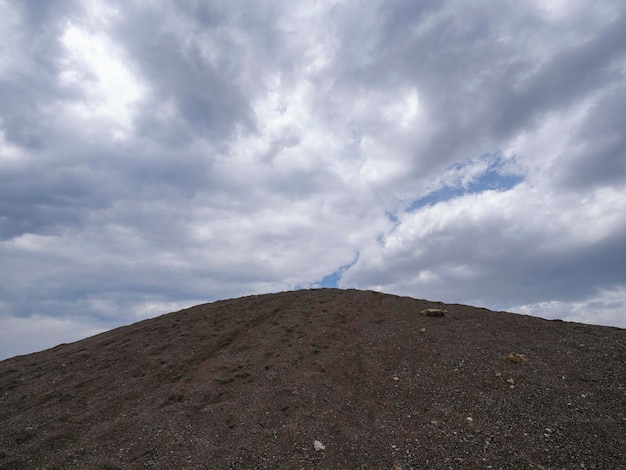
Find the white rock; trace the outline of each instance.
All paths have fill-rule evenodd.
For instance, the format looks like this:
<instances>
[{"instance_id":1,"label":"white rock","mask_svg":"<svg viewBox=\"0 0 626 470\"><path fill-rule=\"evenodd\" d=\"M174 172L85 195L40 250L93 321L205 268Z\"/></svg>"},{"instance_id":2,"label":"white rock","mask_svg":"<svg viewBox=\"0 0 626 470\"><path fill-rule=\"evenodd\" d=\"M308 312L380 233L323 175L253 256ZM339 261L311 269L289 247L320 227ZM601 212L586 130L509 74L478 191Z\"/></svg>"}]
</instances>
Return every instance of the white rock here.
<instances>
[{"instance_id":1,"label":"white rock","mask_svg":"<svg viewBox=\"0 0 626 470\"><path fill-rule=\"evenodd\" d=\"M325 446L319 440L315 440L313 444L314 446L315 451L321 451L325 450Z\"/></svg>"}]
</instances>

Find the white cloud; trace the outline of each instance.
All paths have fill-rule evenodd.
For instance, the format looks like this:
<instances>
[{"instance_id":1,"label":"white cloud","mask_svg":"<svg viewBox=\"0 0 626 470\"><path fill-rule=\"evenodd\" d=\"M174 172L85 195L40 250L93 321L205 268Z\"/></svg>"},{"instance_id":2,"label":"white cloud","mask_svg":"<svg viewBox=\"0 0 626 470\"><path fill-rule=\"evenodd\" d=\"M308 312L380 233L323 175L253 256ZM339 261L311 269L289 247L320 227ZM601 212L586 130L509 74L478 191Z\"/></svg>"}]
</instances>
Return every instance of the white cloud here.
<instances>
[{"instance_id":1,"label":"white cloud","mask_svg":"<svg viewBox=\"0 0 626 470\"><path fill-rule=\"evenodd\" d=\"M623 197L623 192L603 189L588 197L571 194L550 194L523 183L507 191L485 191L479 194L470 194L399 215L397 226L380 242L371 242L362 250L359 261L343 275L341 285L376 289L424 298L432 297L491 306L505 304L518 305L534 298L547 298L551 295L574 298L589 295L602 287L604 276L594 270L602 263L607 271L620 272L621 255L611 260L610 250L619 248L620 243L615 234L626 234L626 222L616 208ZM595 259L594 266L588 261Z\"/></svg>"},{"instance_id":2,"label":"white cloud","mask_svg":"<svg viewBox=\"0 0 626 470\"><path fill-rule=\"evenodd\" d=\"M626 328L626 317L623 312L626 311L626 290L622 287L612 289L603 289L592 297L577 302L549 301L516 306L511 310L519 313L551 319L559 319L568 321Z\"/></svg>"},{"instance_id":3,"label":"white cloud","mask_svg":"<svg viewBox=\"0 0 626 470\"><path fill-rule=\"evenodd\" d=\"M116 129L113 133L114 138L122 138L131 130L134 105L141 99L145 92L141 84L125 64L121 53L114 43L104 34L94 34L82 29L78 26L69 24L60 39L68 52L58 76L62 86L83 89L85 94L81 101L68 104L66 108L73 120L90 122L92 115L105 120L102 124L114 125Z\"/></svg>"},{"instance_id":4,"label":"white cloud","mask_svg":"<svg viewBox=\"0 0 626 470\"><path fill-rule=\"evenodd\" d=\"M0 169L5 168L9 168L14 165L19 165L20 161L25 158L24 152L18 146L12 145L12 143L8 141L4 133L0 130ZM2 123L0 119L0 126L2 126Z\"/></svg>"},{"instance_id":5,"label":"white cloud","mask_svg":"<svg viewBox=\"0 0 626 470\"><path fill-rule=\"evenodd\" d=\"M107 330L108 328L88 318L77 319L53 317L40 314L36 314L28 317L0 316L0 359L4 359L15 355L28 354L55 346L61 343L66 343L80 340Z\"/></svg>"}]
</instances>

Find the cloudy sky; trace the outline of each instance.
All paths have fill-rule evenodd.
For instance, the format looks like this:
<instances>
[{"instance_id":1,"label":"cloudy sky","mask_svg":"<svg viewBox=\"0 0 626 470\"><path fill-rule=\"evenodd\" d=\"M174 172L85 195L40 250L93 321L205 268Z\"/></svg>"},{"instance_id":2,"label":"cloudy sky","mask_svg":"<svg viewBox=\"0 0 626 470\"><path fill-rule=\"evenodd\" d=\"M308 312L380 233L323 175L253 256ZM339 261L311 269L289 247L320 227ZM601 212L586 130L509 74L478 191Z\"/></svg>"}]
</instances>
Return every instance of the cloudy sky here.
<instances>
[{"instance_id":1,"label":"cloudy sky","mask_svg":"<svg viewBox=\"0 0 626 470\"><path fill-rule=\"evenodd\" d=\"M198 303L251 294L324 286L365 289L589 323L626 327L626 7L622 1L368 0L169 1L165 0L0 0L0 358L35 351Z\"/></svg>"}]
</instances>

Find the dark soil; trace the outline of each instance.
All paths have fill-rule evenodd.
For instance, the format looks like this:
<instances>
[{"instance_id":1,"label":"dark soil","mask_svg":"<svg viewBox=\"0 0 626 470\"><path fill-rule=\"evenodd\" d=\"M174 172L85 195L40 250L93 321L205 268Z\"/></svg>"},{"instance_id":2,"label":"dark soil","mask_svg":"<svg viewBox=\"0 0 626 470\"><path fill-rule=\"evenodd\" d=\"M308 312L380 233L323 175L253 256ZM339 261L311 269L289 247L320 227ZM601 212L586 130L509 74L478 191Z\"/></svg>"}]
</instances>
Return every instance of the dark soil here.
<instances>
[{"instance_id":1,"label":"dark soil","mask_svg":"<svg viewBox=\"0 0 626 470\"><path fill-rule=\"evenodd\" d=\"M626 469L626 332L622 329L544 320L528 316L355 290L319 289L254 296L202 305L113 330L78 342L0 362L0 469L383 469L574 469ZM447 310L443 318L419 314L426 307ZM326 450L314 450L314 440L320 440Z\"/></svg>"}]
</instances>

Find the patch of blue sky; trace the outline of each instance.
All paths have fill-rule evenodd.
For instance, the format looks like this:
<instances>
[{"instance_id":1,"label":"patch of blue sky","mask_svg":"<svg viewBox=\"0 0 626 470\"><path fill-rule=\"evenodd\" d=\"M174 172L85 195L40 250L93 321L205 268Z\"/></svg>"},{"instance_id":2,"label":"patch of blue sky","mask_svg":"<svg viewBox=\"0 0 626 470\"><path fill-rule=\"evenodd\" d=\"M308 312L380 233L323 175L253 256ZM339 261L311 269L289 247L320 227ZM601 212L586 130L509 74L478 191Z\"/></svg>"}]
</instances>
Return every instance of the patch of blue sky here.
<instances>
[{"instance_id":1,"label":"patch of blue sky","mask_svg":"<svg viewBox=\"0 0 626 470\"><path fill-rule=\"evenodd\" d=\"M456 164L450 167L446 172L461 175L472 172L478 164L488 163L484 171L464 180L457 178L455 184L446 184L413 201L407 208L407 212L412 212L426 206L430 206L466 195L480 193L486 191L506 191L520 184L524 179L523 175L505 169L506 163L499 155L484 155L479 161L473 161L467 164Z\"/></svg>"},{"instance_id":2,"label":"patch of blue sky","mask_svg":"<svg viewBox=\"0 0 626 470\"><path fill-rule=\"evenodd\" d=\"M395 224L399 223L399 219L396 215L389 211L386 211L385 214L388 218L391 221Z\"/></svg>"},{"instance_id":3,"label":"patch of blue sky","mask_svg":"<svg viewBox=\"0 0 626 470\"><path fill-rule=\"evenodd\" d=\"M314 283L314 287L321 288L337 288L340 280L344 272L351 267L358 261L360 253L357 253L355 259L351 262L347 264L342 266L335 271L323 277L321 280Z\"/></svg>"},{"instance_id":4,"label":"patch of blue sky","mask_svg":"<svg viewBox=\"0 0 626 470\"><path fill-rule=\"evenodd\" d=\"M325 276L322 280L315 284L322 288L338 288L338 283L341 278L342 271L340 269L330 274Z\"/></svg>"}]
</instances>

